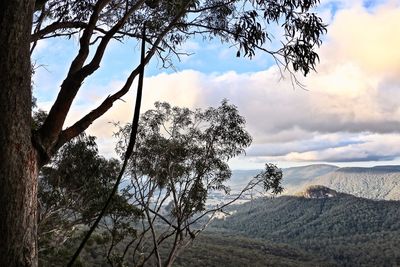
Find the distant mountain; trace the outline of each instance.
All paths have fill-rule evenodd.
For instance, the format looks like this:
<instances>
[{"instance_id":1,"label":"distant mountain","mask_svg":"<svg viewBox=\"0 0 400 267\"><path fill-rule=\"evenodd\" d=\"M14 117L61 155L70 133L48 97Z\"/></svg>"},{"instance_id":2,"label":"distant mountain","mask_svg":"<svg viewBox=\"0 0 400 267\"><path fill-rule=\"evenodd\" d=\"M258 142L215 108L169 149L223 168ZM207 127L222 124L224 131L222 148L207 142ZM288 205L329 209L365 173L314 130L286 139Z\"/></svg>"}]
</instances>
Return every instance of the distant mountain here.
<instances>
[{"instance_id":1,"label":"distant mountain","mask_svg":"<svg viewBox=\"0 0 400 267\"><path fill-rule=\"evenodd\" d=\"M239 191L244 188L251 179L252 178L256 175L262 171L262 169L255 169L251 170L233 170L232 173L231 177L227 184L230 186L233 191Z\"/></svg>"},{"instance_id":2,"label":"distant mountain","mask_svg":"<svg viewBox=\"0 0 400 267\"><path fill-rule=\"evenodd\" d=\"M233 229L245 233L250 236L277 240L296 239L300 240L324 236L329 237L347 236L350 234L369 234L389 230L400 231L400 201L376 201L357 197L347 194L340 193L325 187L321 186L307 188L300 196L284 196L273 198L260 198L244 204L236 205L230 208L236 212L224 221L220 221L219 226L226 228Z\"/></svg>"},{"instance_id":3,"label":"distant mountain","mask_svg":"<svg viewBox=\"0 0 400 267\"><path fill-rule=\"evenodd\" d=\"M282 170L284 178L283 179L283 185L295 187L296 186L301 185L312 180L316 177L324 175L332 172L340 168L334 165L322 164L315 164L313 165L309 165L305 166L297 167L286 168Z\"/></svg>"},{"instance_id":4,"label":"distant mountain","mask_svg":"<svg viewBox=\"0 0 400 267\"><path fill-rule=\"evenodd\" d=\"M283 179L282 183L285 188L287 192L298 192L301 187L306 183L311 181L317 177L330 173L338 169L339 167L333 165L323 164L316 164L310 165L297 167L285 168L282 169L283 173ZM255 169L251 170L233 170L231 178L229 184L233 189L238 190L244 187L250 179L262 171L261 169Z\"/></svg>"},{"instance_id":5,"label":"distant mountain","mask_svg":"<svg viewBox=\"0 0 400 267\"><path fill-rule=\"evenodd\" d=\"M267 198L262 198L240 205L232 207L233 214L224 220L216 220L212 227L244 235L250 238L260 238L274 242L286 243L304 249L308 252L314 254L318 257L324 257L328 261L332 261L341 266L398 266L400 262L400 201L376 201L337 192L325 187L321 186L308 188L301 196L283 196L271 199Z\"/></svg>"},{"instance_id":6,"label":"distant mountain","mask_svg":"<svg viewBox=\"0 0 400 267\"><path fill-rule=\"evenodd\" d=\"M323 185L338 191L351 194L356 196L373 199L392 200L400 200L400 166L376 166L378 167L364 168L339 168L334 171L310 180L303 184L302 187L306 187L313 184Z\"/></svg>"},{"instance_id":7,"label":"distant mountain","mask_svg":"<svg viewBox=\"0 0 400 267\"><path fill-rule=\"evenodd\" d=\"M337 191L354 195L360 197L385 200L400 200L400 166L379 166L366 168L356 167L350 167L340 168L333 165L319 164L305 166L288 168L283 169L283 179L282 184L284 188L284 194L289 195L293 195L311 185L323 185ZM260 172L260 170L254 170L238 171L234 170L230 184L233 190L238 190L244 187L251 177Z\"/></svg>"}]
</instances>

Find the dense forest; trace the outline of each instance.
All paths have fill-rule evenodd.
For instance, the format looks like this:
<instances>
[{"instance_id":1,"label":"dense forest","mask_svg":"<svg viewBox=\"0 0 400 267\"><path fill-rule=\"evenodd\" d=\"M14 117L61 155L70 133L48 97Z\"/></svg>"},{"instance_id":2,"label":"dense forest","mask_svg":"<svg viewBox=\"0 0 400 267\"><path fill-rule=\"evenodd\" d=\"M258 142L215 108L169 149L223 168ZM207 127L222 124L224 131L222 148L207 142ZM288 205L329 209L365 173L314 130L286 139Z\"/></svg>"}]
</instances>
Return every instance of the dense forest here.
<instances>
[{"instance_id":1,"label":"dense forest","mask_svg":"<svg viewBox=\"0 0 400 267\"><path fill-rule=\"evenodd\" d=\"M398 201L376 201L339 193L332 197L320 198L308 198L300 196L284 196L271 199L259 199L240 205L231 208L232 215L222 220L215 221L213 227L217 229L223 229L232 233L239 233L250 238L259 238L274 243L285 243L297 248L301 248L314 255L316 259L323 258L326 263L330 262L342 266L397 266L400 262L400 215L400 206Z\"/></svg>"},{"instance_id":2,"label":"dense forest","mask_svg":"<svg viewBox=\"0 0 400 267\"><path fill-rule=\"evenodd\" d=\"M299 248L287 244L279 243L272 243L264 240L251 238L223 231L214 231L205 231L188 247L178 257L174 265L179 267L192 266L265 266L311 266L316 265L333 266L333 263L329 263L324 259ZM84 252L79 263L82 266L111 266L104 259L103 249L99 238L98 242L91 242ZM169 243L162 247L160 251L162 255L167 255ZM127 266L133 266L132 254L127 256ZM150 266L156 265L155 261L149 263Z\"/></svg>"}]
</instances>

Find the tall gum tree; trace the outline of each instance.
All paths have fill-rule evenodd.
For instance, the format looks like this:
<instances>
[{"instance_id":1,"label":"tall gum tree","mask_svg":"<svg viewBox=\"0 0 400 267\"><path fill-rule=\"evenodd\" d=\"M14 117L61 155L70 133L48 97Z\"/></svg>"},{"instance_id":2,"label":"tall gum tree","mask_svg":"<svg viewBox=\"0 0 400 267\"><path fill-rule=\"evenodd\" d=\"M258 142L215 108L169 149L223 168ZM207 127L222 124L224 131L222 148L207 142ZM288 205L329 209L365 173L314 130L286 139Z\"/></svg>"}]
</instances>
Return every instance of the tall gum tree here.
<instances>
[{"instance_id":1,"label":"tall gum tree","mask_svg":"<svg viewBox=\"0 0 400 267\"><path fill-rule=\"evenodd\" d=\"M66 128L64 123L73 102L84 81L99 69L104 55L111 40L115 39L123 41L129 38L140 40L143 25L146 21L146 41L148 49L144 63L148 63L153 56L158 56L167 67L172 56L179 56L178 47L188 39L197 36L220 39L224 43L235 46L237 50L236 56L252 57L257 52L266 53L274 57L279 65L306 74L313 70L318 60L315 50L321 43L320 36L327 30L322 21L312 10L319 0L172 0L17 0L2 0L0 4L0 115L0 219L0 266L37 266L36 230L37 226L37 183L38 171L56 152L61 146L84 131L98 118L110 109L114 103L128 92L134 80L141 70L141 66L136 66L126 78L125 84L118 90L109 94L101 104ZM30 53L42 39L69 37L73 35L79 36L79 48L61 85L54 84L55 88L60 86L59 93L42 125L32 131L31 114L31 72ZM268 45L272 38L267 28L273 23L282 27L284 35L279 40L281 47L272 51Z\"/></svg>"},{"instance_id":2,"label":"tall gum tree","mask_svg":"<svg viewBox=\"0 0 400 267\"><path fill-rule=\"evenodd\" d=\"M37 188L38 160L37 153L31 142L31 79L30 48L30 36L34 1L1 1L0 6L0 112L0 226L0 266L37 266L36 227Z\"/></svg>"}]
</instances>

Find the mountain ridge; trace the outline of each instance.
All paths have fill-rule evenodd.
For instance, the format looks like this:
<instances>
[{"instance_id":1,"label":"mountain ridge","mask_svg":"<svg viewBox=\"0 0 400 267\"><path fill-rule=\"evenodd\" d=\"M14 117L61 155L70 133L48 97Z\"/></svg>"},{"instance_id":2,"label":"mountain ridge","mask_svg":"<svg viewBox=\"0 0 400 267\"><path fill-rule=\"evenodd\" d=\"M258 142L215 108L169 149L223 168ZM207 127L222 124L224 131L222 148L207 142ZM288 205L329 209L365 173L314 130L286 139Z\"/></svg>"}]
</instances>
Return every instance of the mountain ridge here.
<instances>
[{"instance_id":1,"label":"mountain ridge","mask_svg":"<svg viewBox=\"0 0 400 267\"><path fill-rule=\"evenodd\" d=\"M400 166L376 166L368 168L353 168L355 167L340 168L332 172L315 178L302 185L304 187L314 184L323 185L337 191L354 195L360 197L379 200L400 200Z\"/></svg>"},{"instance_id":2,"label":"mountain ridge","mask_svg":"<svg viewBox=\"0 0 400 267\"><path fill-rule=\"evenodd\" d=\"M284 188L284 195L295 195L302 191L310 185L322 185L337 191L354 195L360 197L381 200L400 200L400 165L381 165L370 167L340 167L328 164L313 164L303 166L287 168L282 169L283 173L282 185ZM233 178L229 185L235 190L242 188L250 178L261 170L243 170L239 171L233 170Z\"/></svg>"},{"instance_id":3,"label":"mountain ridge","mask_svg":"<svg viewBox=\"0 0 400 267\"><path fill-rule=\"evenodd\" d=\"M272 242L286 243L292 246L302 248L307 252L334 262L339 266L398 266L400 262L400 207L400 201L389 200L372 200L338 192L334 196L327 197L283 196L272 198L260 198L231 208L232 215L222 220L215 220L211 226L217 229L221 229L246 236L250 238L260 238ZM320 196L322 192L333 192L327 187L320 186L313 189L320 191L315 193Z\"/></svg>"}]
</instances>

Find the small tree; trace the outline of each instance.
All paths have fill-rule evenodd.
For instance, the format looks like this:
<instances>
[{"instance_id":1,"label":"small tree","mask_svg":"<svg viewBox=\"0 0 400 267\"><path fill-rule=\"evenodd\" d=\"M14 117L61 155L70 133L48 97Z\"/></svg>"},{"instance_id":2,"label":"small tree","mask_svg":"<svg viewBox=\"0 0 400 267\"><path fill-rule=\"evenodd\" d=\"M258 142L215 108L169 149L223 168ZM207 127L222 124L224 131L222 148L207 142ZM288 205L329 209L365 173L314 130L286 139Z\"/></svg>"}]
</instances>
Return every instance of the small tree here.
<instances>
[{"instance_id":1,"label":"small tree","mask_svg":"<svg viewBox=\"0 0 400 267\"><path fill-rule=\"evenodd\" d=\"M39 264L45 266L49 266L57 262L65 266L78 245L81 238L82 231L92 224L105 202L117 178L120 167L119 162L115 159L106 159L98 155L97 147L94 136L81 135L65 144L49 164L43 167L39 179L38 199L39 207L38 237L39 243ZM105 242L111 248L121 234L134 235L135 231L131 225L140 215L140 211L134 206L129 203L131 195L127 187L114 196L113 201L101 223L101 230L97 233L100 235L105 232L109 232L113 242ZM104 254L104 260L110 257L106 250Z\"/></svg>"},{"instance_id":2,"label":"small tree","mask_svg":"<svg viewBox=\"0 0 400 267\"><path fill-rule=\"evenodd\" d=\"M273 165L266 165L266 170L262 172L251 180L248 185L231 200L216 206L207 206L207 197L210 192L219 191L229 195L229 189L224 183L231 177L231 171L227 163L228 160L240 154L244 153L244 149L250 145L251 137L244 128L245 122L244 118L239 115L236 107L224 100L218 108L209 108L203 111L199 109L192 111L186 108L172 107L167 103L155 103L155 110L150 110L142 115L137 138L137 144L129 164L129 174L132 184L133 204L142 211L142 227L138 232L138 237L130 242L125 249L125 253L132 246L135 265L144 265L147 261L152 260L159 266L171 266L180 251L188 245L207 225L212 219L215 213L237 200L246 192L260 185L266 191L272 189L273 194L281 191L280 182L282 172ZM117 149L122 155L125 149L131 125L126 125L116 134L120 139ZM161 251L165 251L165 240L169 246L167 255L162 255Z\"/></svg>"}]
</instances>

